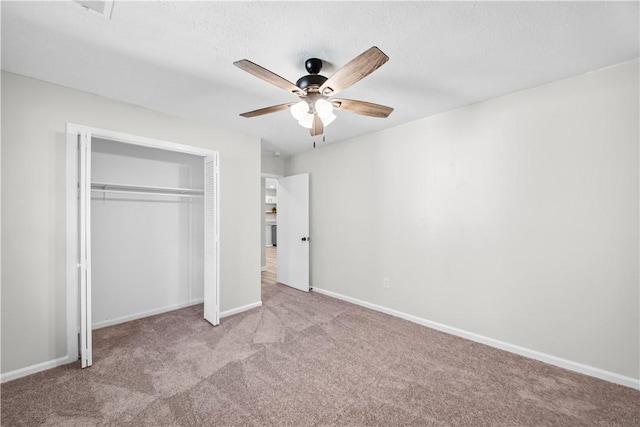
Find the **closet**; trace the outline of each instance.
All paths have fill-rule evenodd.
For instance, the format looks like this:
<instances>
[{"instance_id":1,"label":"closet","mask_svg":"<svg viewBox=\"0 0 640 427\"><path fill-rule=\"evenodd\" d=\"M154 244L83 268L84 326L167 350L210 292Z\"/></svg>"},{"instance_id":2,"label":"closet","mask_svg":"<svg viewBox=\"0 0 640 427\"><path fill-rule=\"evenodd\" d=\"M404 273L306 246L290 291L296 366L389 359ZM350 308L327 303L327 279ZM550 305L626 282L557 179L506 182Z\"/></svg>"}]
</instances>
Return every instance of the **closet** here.
<instances>
[{"instance_id":1,"label":"closet","mask_svg":"<svg viewBox=\"0 0 640 427\"><path fill-rule=\"evenodd\" d=\"M69 133L77 139L77 238L79 322L79 350L83 367L92 365L91 330L204 302L206 319L215 326L219 321L218 287L217 188L217 152L74 125Z\"/></svg>"}]
</instances>

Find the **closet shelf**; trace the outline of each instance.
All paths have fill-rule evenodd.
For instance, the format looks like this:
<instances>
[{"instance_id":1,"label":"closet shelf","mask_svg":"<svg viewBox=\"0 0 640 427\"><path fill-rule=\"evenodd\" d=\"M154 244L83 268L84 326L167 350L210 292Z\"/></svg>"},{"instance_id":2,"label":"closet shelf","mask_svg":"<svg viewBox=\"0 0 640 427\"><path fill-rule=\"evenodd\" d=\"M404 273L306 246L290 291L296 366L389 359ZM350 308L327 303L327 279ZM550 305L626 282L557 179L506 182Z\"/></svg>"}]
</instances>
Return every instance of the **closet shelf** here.
<instances>
[{"instance_id":1,"label":"closet shelf","mask_svg":"<svg viewBox=\"0 0 640 427\"><path fill-rule=\"evenodd\" d=\"M97 182L92 182L91 187L92 191L107 193L119 193L138 194L185 197L204 197L204 190L188 188L163 187L153 186L133 185Z\"/></svg>"}]
</instances>

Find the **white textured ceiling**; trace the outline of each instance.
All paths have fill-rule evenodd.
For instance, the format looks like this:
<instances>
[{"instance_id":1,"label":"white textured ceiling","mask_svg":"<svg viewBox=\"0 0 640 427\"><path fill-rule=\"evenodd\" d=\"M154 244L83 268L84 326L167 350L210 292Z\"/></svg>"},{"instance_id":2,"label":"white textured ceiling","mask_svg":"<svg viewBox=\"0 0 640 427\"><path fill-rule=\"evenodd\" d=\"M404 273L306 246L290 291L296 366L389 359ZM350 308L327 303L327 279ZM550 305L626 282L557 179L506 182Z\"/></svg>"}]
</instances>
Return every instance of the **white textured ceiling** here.
<instances>
[{"instance_id":1,"label":"white textured ceiling","mask_svg":"<svg viewBox=\"0 0 640 427\"><path fill-rule=\"evenodd\" d=\"M305 73L303 63L310 56L327 61L322 73L327 76L371 46L377 46L390 57L389 62L362 81L341 93L340 97L363 100L391 106L396 110L385 120L339 111L337 120L326 129L326 144L387 128L444 111L637 58L639 54L639 2L217 2L132 2L115 0L111 20L70 1L48 2L2 2L2 69L236 131L261 137L265 151L279 151L285 156L311 149L313 139L286 111L249 119L239 117L238 113L295 100L294 96L232 66L233 61L246 58L294 82Z\"/></svg>"}]
</instances>

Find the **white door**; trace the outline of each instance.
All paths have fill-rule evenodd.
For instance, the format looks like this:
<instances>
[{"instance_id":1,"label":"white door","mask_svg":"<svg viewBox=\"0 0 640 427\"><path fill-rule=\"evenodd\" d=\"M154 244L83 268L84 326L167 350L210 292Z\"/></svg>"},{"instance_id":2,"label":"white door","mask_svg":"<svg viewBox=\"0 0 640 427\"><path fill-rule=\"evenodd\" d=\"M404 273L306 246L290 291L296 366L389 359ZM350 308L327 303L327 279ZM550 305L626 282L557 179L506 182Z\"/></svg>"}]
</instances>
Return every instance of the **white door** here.
<instances>
[{"instance_id":1,"label":"white door","mask_svg":"<svg viewBox=\"0 0 640 427\"><path fill-rule=\"evenodd\" d=\"M310 243L309 224L309 174L301 174L278 179L277 195L278 199L277 240L277 281L281 283L303 291L309 292L309 247Z\"/></svg>"},{"instance_id":2,"label":"white door","mask_svg":"<svg viewBox=\"0 0 640 427\"><path fill-rule=\"evenodd\" d=\"M218 258L218 214L217 205L218 183L218 173L217 156L209 156L204 159L205 195L204 193L204 246L204 318L214 326L219 324L219 313Z\"/></svg>"},{"instance_id":3,"label":"white door","mask_svg":"<svg viewBox=\"0 0 640 427\"><path fill-rule=\"evenodd\" d=\"M91 285L91 158L91 133L82 131L78 136L79 164L78 186L79 194L79 255L78 264L80 292L80 355L82 369L92 365Z\"/></svg>"}]
</instances>

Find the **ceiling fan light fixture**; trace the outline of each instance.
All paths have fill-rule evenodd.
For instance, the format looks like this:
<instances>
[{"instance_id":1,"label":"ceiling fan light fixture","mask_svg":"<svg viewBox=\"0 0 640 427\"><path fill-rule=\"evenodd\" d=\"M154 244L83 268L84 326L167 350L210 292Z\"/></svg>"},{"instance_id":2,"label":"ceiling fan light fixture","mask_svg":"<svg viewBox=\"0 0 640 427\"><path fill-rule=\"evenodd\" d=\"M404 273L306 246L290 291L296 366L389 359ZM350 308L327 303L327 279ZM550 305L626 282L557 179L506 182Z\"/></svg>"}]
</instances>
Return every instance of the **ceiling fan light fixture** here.
<instances>
[{"instance_id":1,"label":"ceiling fan light fixture","mask_svg":"<svg viewBox=\"0 0 640 427\"><path fill-rule=\"evenodd\" d=\"M291 113L294 118L299 121L303 120L309 113L309 106L306 101L300 101L300 102L293 104L290 108Z\"/></svg>"},{"instance_id":2,"label":"ceiling fan light fixture","mask_svg":"<svg viewBox=\"0 0 640 427\"><path fill-rule=\"evenodd\" d=\"M302 119L298 120L298 122L301 126L306 128L310 130L313 125L313 121L314 115L312 114L307 113Z\"/></svg>"},{"instance_id":3,"label":"ceiling fan light fixture","mask_svg":"<svg viewBox=\"0 0 640 427\"><path fill-rule=\"evenodd\" d=\"M248 118L260 116L288 109L301 126L310 129L311 136L323 135L324 128L336 119L334 109L346 110L360 115L383 118L388 117L394 108L362 101L343 99L329 99L329 97L335 95L351 86L370 74L389 60L388 56L375 46L373 46L350 61L328 78L319 74L322 67L323 61L317 58L310 58L305 63L308 75L302 77L294 84L269 70L246 59L239 60L233 63L237 67L267 82L299 97L300 102L280 104L240 114L240 116Z\"/></svg>"}]
</instances>

